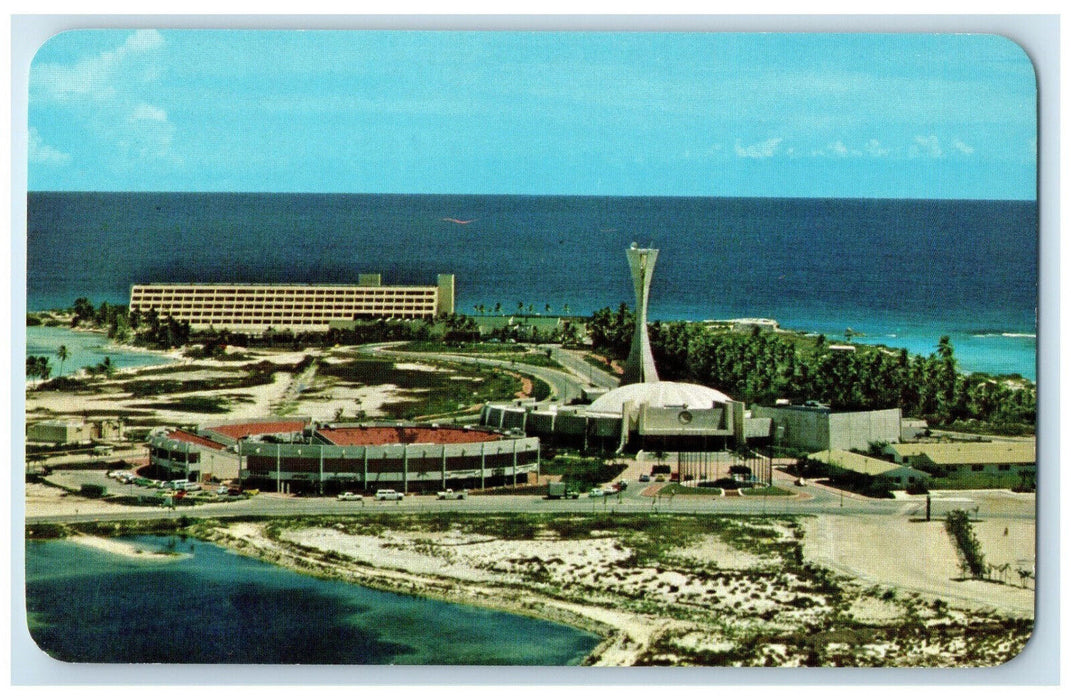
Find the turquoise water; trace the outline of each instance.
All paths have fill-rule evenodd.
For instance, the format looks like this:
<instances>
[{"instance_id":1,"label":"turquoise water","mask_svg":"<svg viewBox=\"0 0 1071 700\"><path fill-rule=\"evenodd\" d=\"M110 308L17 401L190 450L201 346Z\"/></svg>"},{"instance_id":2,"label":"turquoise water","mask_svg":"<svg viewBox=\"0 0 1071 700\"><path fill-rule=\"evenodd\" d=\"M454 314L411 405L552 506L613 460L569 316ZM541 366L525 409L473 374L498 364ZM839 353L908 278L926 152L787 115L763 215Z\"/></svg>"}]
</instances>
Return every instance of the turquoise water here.
<instances>
[{"instance_id":1,"label":"turquoise water","mask_svg":"<svg viewBox=\"0 0 1071 700\"><path fill-rule=\"evenodd\" d=\"M117 369L165 364L174 360L158 353L121 348L110 342L106 336L100 333L76 331L61 327L31 326L26 328L27 356L47 356L51 364L52 377L70 375L87 366L96 366L109 356L112 366ZM65 344L70 355L66 361L61 363L57 355L58 348Z\"/></svg>"},{"instance_id":2,"label":"turquoise water","mask_svg":"<svg viewBox=\"0 0 1071 700\"><path fill-rule=\"evenodd\" d=\"M345 583L312 578L244 557L199 540L161 537L128 538L146 550L171 550L183 556L162 562L147 562L104 552L63 540L26 542L26 600L31 637L48 654L62 661L118 663L370 664L577 665L599 642L595 635L562 625L490 610L377 591Z\"/></svg>"},{"instance_id":3,"label":"turquoise water","mask_svg":"<svg viewBox=\"0 0 1071 700\"><path fill-rule=\"evenodd\" d=\"M458 311L472 315L478 306L512 313L521 307L585 315L602 307L634 302L624 251L633 241L660 249L651 289L649 319L662 321L742 317L775 317L784 327L842 337L847 327L867 334L859 341L878 342L926 355L936 350L939 338L949 334L963 370L1035 376L1038 293L1038 219L1036 202L928 200L308 194L31 192L28 198L27 299L30 310L70 306L77 296L126 305L131 283L160 281L353 282L359 272L381 272L386 284L431 284L442 271L456 274Z\"/></svg>"}]
</instances>

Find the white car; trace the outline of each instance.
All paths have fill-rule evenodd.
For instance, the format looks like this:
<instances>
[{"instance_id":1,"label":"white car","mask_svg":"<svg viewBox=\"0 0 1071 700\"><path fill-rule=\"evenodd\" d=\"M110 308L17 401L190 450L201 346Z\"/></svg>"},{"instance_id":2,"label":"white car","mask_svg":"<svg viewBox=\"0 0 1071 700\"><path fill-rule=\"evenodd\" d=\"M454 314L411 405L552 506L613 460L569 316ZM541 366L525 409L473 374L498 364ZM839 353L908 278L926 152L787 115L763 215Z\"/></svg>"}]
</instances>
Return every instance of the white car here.
<instances>
[{"instance_id":1,"label":"white car","mask_svg":"<svg viewBox=\"0 0 1071 700\"><path fill-rule=\"evenodd\" d=\"M381 489L376 491L375 498L378 501L384 501L391 500L402 501L405 495L392 489Z\"/></svg>"},{"instance_id":2,"label":"white car","mask_svg":"<svg viewBox=\"0 0 1071 700\"><path fill-rule=\"evenodd\" d=\"M346 492L338 495L337 498L340 501L362 501L364 497L360 494L358 494L351 492Z\"/></svg>"},{"instance_id":3,"label":"white car","mask_svg":"<svg viewBox=\"0 0 1071 700\"><path fill-rule=\"evenodd\" d=\"M439 491L437 494L437 500L463 500L467 498L467 490L454 491L453 489L447 489L444 491Z\"/></svg>"},{"instance_id":4,"label":"white car","mask_svg":"<svg viewBox=\"0 0 1071 700\"><path fill-rule=\"evenodd\" d=\"M592 488L589 493L589 497L594 498L599 497L603 497L609 493L600 488Z\"/></svg>"}]
</instances>

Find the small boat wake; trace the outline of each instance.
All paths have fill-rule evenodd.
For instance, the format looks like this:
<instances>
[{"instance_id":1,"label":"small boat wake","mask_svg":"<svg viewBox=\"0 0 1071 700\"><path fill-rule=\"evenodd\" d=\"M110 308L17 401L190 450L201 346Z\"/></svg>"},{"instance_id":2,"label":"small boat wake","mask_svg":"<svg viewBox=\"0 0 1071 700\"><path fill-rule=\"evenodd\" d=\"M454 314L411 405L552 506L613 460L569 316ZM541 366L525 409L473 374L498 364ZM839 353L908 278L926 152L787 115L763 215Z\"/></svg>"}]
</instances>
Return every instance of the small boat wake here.
<instances>
[{"instance_id":1,"label":"small boat wake","mask_svg":"<svg viewBox=\"0 0 1071 700\"><path fill-rule=\"evenodd\" d=\"M456 224L461 225L466 225L472 223L478 219L465 220L461 220L456 218L445 217L440 219L442 221Z\"/></svg>"}]
</instances>

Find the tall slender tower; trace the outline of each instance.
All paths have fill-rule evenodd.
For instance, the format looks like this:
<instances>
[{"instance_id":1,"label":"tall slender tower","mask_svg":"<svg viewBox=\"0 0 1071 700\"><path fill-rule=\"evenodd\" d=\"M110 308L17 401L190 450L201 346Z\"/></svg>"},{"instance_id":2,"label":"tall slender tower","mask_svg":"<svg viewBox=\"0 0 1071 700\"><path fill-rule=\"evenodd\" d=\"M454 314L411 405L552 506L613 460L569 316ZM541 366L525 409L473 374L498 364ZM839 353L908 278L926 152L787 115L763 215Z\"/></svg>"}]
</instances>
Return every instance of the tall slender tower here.
<instances>
[{"instance_id":1,"label":"tall slender tower","mask_svg":"<svg viewBox=\"0 0 1071 700\"><path fill-rule=\"evenodd\" d=\"M658 378L647 331L647 308L651 278L658 253L658 249L638 248L635 242L626 252L632 276L636 298L635 327L629 356L625 366L622 384L657 382Z\"/></svg>"}]
</instances>

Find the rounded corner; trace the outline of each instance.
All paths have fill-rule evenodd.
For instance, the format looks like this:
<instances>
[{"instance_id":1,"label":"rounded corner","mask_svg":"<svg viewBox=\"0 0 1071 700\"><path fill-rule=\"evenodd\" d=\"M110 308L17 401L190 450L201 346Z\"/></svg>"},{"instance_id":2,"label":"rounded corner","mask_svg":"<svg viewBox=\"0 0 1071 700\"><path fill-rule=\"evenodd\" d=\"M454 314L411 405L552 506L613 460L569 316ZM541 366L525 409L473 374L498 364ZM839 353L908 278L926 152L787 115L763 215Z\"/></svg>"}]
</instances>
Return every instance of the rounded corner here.
<instances>
[{"instance_id":1,"label":"rounded corner","mask_svg":"<svg viewBox=\"0 0 1071 700\"><path fill-rule=\"evenodd\" d=\"M51 44L55 42L61 37L72 34L80 34L99 30L86 29L82 28L61 28L44 38L34 51L29 63L31 70L34 68L42 51Z\"/></svg>"},{"instance_id":2,"label":"rounded corner","mask_svg":"<svg viewBox=\"0 0 1071 700\"><path fill-rule=\"evenodd\" d=\"M1029 65L1036 85L1038 80L1038 71L1034 58L1026 46L1018 40L1008 35L997 33L987 35L994 40L1002 42L1014 48Z\"/></svg>"}]
</instances>

